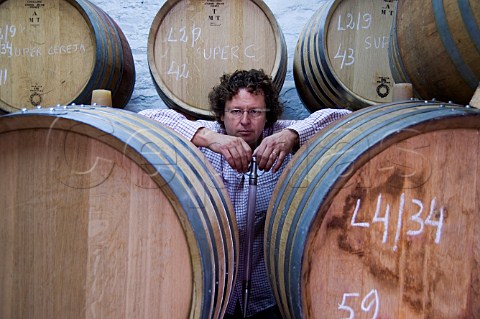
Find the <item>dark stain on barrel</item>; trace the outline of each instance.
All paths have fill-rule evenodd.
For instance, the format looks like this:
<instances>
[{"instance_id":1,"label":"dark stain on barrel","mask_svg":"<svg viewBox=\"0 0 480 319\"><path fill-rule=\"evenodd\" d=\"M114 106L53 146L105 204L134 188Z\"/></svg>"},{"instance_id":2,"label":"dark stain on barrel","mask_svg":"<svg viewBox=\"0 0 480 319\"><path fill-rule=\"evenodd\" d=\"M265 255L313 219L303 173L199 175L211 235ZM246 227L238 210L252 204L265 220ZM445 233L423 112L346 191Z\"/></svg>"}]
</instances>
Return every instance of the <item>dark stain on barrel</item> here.
<instances>
[{"instance_id":1,"label":"dark stain on barrel","mask_svg":"<svg viewBox=\"0 0 480 319\"><path fill-rule=\"evenodd\" d=\"M405 184L405 170L404 166L399 164L395 164L395 167L393 173L388 178L386 184L389 188L399 189L403 189Z\"/></svg>"},{"instance_id":2,"label":"dark stain on barrel","mask_svg":"<svg viewBox=\"0 0 480 319\"><path fill-rule=\"evenodd\" d=\"M334 229L343 229L345 226L346 221L345 218L336 216L333 216L330 220L327 226L327 228Z\"/></svg>"},{"instance_id":3,"label":"dark stain on barrel","mask_svg":"<svg viewBox=\"0 0 480 319\"><path fill-rule=\"evenodd\" d=\"M427 172L424 170L407 178L409 182L407 186L404 187L406 188L423 190L423 186L429 181L431 177L431 172L429 171Z\"/></svg>"},{"instance_id":4,"label":"dark stain on barrel","mask_svg":"<svg viewBox=\"0 0 480 319\"><path fill-rule=\"evenodd\" d=\"M373 260L373 258L369 257L364 260L368 267L369 272L371 273L374 278L388 284L397 284L399 281L399 277L398 273L391 270L386 267L382 266L380 262L377 260Z\"/></svg>"},{"instance_id":5,"label":"dark stain on barrel","mask_svg":"<svg viewBox=\"0 0 480 319\"><path fill-rule=\"evenodd\" d=\"M358 255L356 256L362 257L364 256L363 241L360 239L352 238L352 237L342 233L337 238L337 243L339 248L351 254Z\"/></svg>"},{"instance_id":6,"label":"dark stain on barrel","mask_svg":"<svg viewBox=\"0 0 480 319\"><path fill-rule=\"evenodd\" d=\"M327 228L332 229L338 229L340 232L337 237L337 244L340 249L348 253L356 255L360 257L364 256L364 244L363 235L359 234L362 230L353 231L351 227L348 226L357 201L357 199L365 197L366 188L356 187L352 193L345 198L345 203L342 214L341 216L332 216L327 224Z\"/></svg>"},{"instance_id":7,"label":"dark stain on barrel","mask_svg":"<svg viewBox=\"0 0 480 319\"><path fill-rule=\"evenodd\" d=\"M425 288L429 281L424 277L425 271L425 266L429 269L437 269L426 260L426 255L425 251L427 247L425 237L407 237L407 239L403 241L404 257L402 265L403 275L403 286L402 299L409 307L413 311L417 313L424 313L425 293ZM428 275L432 275L430 271Z\"/></svg>"},{"instance_id":8,"label":"dark stain on barrel","mask_svg":"<svg viewBox=\"0 0 480 319\"><path fill-rule=\"evenodd\" d=\"M354 210L356 203L357 199L365 196L365 190L361 188L355 188L354 191L345 198L345 203L343 209L342 216L333 216L328 220L327 228L336 229L341 229L345 236L348 229L348 222Z\"/></svg>"},{"instance_id":9,"label":"dark stain on barrel","mask_svg":"<svg viewBox=\"0 0 480 319\"><path fill-rule=\"evenodd\" d=\"M404 289L402 297L403 301L409 305L410 309L418 313L422 313L423 309L423 282L418 274L414 274L406 269L406 273L403 281Z\"/></svg>"},{"instance_id":10,"label":"dark stain on barrel","mask_svg":"<svg viewBox=\"0 0 480 319\"><path fill-rule=\"evenodd\" d=\"M420 314L422 312L423 308L423 304L421 299L419 298L414 298L416 297L411 295L405 294L403 294L403 301L408 304L409 304L410 308L411 309Z\"/></svg>"}]
</instances>

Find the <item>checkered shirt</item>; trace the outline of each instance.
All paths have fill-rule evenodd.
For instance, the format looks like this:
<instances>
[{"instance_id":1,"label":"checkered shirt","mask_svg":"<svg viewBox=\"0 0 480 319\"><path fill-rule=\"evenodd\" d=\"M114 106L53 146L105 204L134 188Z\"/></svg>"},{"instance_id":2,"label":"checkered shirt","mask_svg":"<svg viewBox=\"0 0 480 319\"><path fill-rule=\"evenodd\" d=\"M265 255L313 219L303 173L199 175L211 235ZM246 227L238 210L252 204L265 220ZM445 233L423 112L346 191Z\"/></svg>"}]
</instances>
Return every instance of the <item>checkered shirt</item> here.
<instances>
[{"instance_id":1,"label":"checkered shirt","mask_svg":"<svg viewBox=\"0 0 480 319\"><path fill-rule=\"evenodd\" d=\"M288 153L281 167L276 173L260 171L257 183L257 194L251 280L251 289L247 314L249 316L275 305L275 301L265 263L263 245L266 214L272 194L280 176L293 155ZM201 146L201 150L222 178L234 208L239 236L239 257L236 283L229 300L226 313L233 314L237 301L243 307L241 300L242 296L242 282L244 270L243 259L243 241L246 236L246 224L249 182L248 175L240 173L231 168L223 156ZM294 130L299 134L300 147L316 133L329 124L349 113L351 111L338 109L324 109L312 113L308 118L299 121L289 120L279 120L271 127L263 130L263 138L287 128ZM138 113L165 124L189 140L193 138L198 129L204 127L219 133L227 134L218 122L202 120L192 121L171 109L148 109Z\"/></svg>"}]
</instances>

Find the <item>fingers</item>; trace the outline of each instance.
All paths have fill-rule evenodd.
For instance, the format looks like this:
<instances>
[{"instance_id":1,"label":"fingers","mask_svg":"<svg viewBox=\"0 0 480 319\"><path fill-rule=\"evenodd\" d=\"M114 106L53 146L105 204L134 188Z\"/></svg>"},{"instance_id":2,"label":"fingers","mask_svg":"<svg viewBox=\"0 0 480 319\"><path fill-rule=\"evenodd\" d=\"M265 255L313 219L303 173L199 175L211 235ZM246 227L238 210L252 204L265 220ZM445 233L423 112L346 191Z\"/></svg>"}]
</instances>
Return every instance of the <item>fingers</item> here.
<instances>
[{"instance_id":1,"label":"fingers","mask_svg":"<svg viewBox=\"0 0 480 319\"><path fill-rule=\"evenodd\" d=\"M248 145L243 145L241 142L240 145L236 145L228 148L228 151L224 155L227 161L232 168L240 172L244 172L248 171L250 161L252 157L252 151Z\"/></svg>"},{"instance_id":2,"label":"fingers","mask_svg":"<svg viewBox=\"0 0 480 319\"><path fill-rule=\"evenodd\" d=\"M281 152L274 163L273 170L272 168L273 173L276 173L280 168L283 163L284 160L286 156L287 155L283 152Z\"/></svg>"},{"instance_id":3,"label":"fingers","mask_svg":"<svg viewBox=\"0 0 480 319\"><path fill-rule=\"evenodd\" d=\"M269 171L273 166L273 172L276 172L281 166L286 156L286 152L282 150L278 150L269 146L262 149L258 148L254 153L254 157L255 155L257 160L258 168L265 171Z\"/></svg>"},{"instance_id":4,"label":"fingers","mask_svg":"<svg viewBox=\"0 0 480 319\"><path fill-rule=\"evenodd\" d=\"M213 150L223 155L231 167L236 170L240 172L244 172L248 171L249 166L252 155L252 151L246 142L243 141L243 139L234 137L225 137L222 142L210 147Z\"/></svg>"},{"instance_id":5,"label":"fingers","mask_svg":"<svg viewBox=\"0 0 480 319\"><path fill-rule=\"evenodd\" d=\"M282 154L283 150L281 149L281 145L277 144L277 141L270 136L265 138L255 150L253 154L256 158L257 163L260 170L269 171L277 160Z\"/></svg>"},{"instance_id":6,"label":"fingers","mask_svg":"<svg viewBox=\"0 0 480 319\"><path fill-rule=\"evenodd\" d=\"M259 169L267 171L271 169L274 173L278 171L283 163L286 157L298 143L298 133L289 129L285 129L263 139L263 140L254 152L253 156L256 156Z\"/></svg>"}]
</instances>

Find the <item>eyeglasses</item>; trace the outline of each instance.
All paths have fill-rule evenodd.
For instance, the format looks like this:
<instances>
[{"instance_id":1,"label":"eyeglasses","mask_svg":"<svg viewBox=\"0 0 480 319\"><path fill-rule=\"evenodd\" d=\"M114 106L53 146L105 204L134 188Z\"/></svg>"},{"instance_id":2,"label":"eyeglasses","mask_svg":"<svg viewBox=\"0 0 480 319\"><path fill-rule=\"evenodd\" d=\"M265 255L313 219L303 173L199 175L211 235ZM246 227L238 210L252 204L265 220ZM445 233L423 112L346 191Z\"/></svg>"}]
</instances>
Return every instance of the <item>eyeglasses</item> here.
<instances>
[{"instance_id":1,"label":"eyeglasses","mask_svg":"<svg viewBox=\"0 0 480 319\"><path fill-rule=\"evenodd\" d=\"M259 118L263 113L268 112L268 109L253 109L247 110L237 109L234 109L230 110L225 110L226 113L230 113L231 116L235 118L239 118L242 117L245 112L251 117L254 118Z\"/></svg>"}]
</instances>

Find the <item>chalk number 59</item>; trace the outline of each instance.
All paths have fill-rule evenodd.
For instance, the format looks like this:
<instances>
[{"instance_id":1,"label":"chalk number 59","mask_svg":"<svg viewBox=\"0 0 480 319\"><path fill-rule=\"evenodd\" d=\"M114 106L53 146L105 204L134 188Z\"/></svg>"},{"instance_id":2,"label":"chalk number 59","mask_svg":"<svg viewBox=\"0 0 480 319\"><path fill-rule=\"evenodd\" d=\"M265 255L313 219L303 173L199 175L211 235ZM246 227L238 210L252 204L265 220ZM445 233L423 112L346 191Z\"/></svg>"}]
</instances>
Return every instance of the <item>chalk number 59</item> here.
<instances>
[{"instance_id":1,"label":"chalk number 59","mask_svg":"<svg viewBox=\"0 0 480 319\"><path fill-rule=\"evenodd\" d=\"M372 289L362 300L360 305L363 312L373 312L372 319L376 319L378 315L379 311L379 307L380 305L378 293L376 289ZM344 293L343 295L342 302L337 309L345 311L349 313L349 317L344 317L341 319L355 319L355 311L352 307L347 304L350 303L355 303L350 299L357 299L361 295L358 293Z\"/></svg>"}]
</instances>

